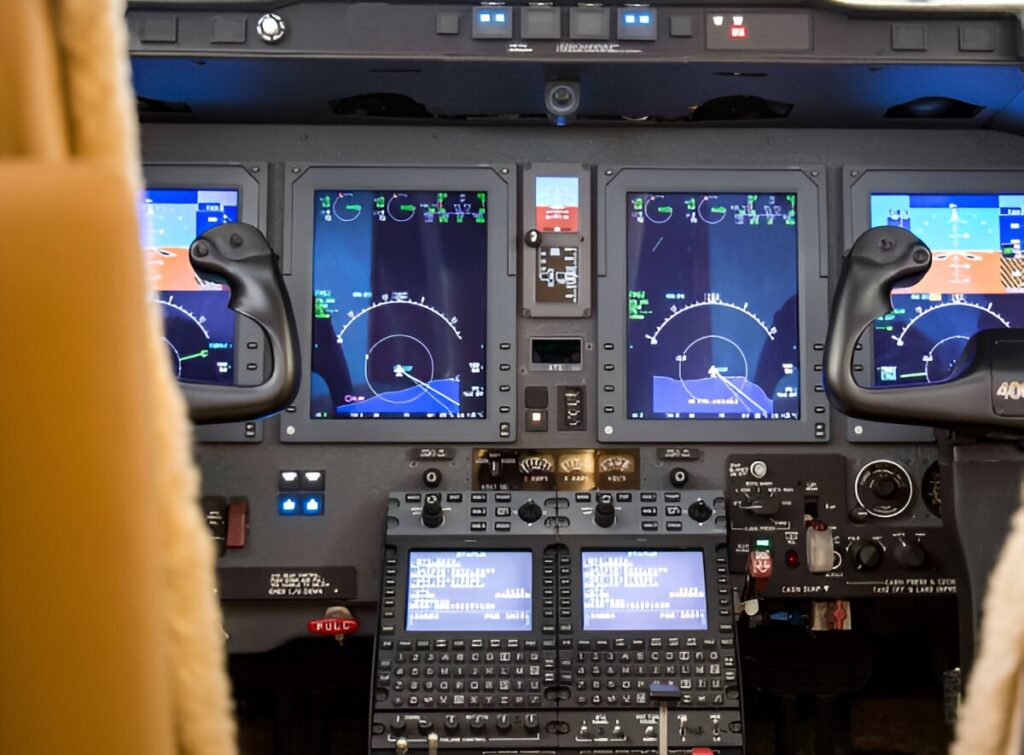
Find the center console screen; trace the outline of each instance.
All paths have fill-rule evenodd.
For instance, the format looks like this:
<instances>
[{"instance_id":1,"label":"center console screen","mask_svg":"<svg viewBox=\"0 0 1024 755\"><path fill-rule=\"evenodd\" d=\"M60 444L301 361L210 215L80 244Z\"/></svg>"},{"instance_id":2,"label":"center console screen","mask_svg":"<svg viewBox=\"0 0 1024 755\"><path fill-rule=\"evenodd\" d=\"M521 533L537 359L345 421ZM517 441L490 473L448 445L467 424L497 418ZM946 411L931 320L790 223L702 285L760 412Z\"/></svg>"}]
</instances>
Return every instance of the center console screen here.
<instances>
[{"instance_id":1,"label":"center console screen","mask_svg":"<svg viewBox=\"0 0 1024 755\"><path fill-rule=\"evenodd\" d=\"M488 232L487 191L315 190L314 194L312 352L309 414L312 419L485 419Z\"/></svg>"},{"instance_id":2,"label":"center console screen","mask_svg":"<svg viewBox=\"0 0 1024 755\"><path fill-rule=\"evenodd\" d=\"M876 321L873 328L874 382L876 388L939 382L951 378L970 337L982 330L1024 326L1024 195L994 194L903 194L873 193L870 198L871 227L893 225L907 229L919 237L934 252L931 270L914 286L892 291L893 311Z\"/></svg>"},{"instance_id":3,"label":"center console screen","mask_svg":"<svg viewBox=\"0 0 1024 755\"><path fill-rule=\"evenodd\" d=\"M479 631L499 632L530 631L532 627L532 554L527 551L410 551L409 558L406 630L456 632Z\"/></svg>"},{"instance_id":4,"label":"center console screen","mask_svg":"<svg viewBox=\"0 0 1024 755\"><path fill-rule=\"evenodd\" d=\"M226 287L204 281L196 275L189 260L188 249L194 240L213 226L238 221L238 191L230 189L150 189L145 191L139 211L142 244L164 322L164 338L173 371L178 380L224 384L234 383L235 314L228 306L230 294Z\"/></svg>"},{"instance_id":5,"label":"center console screen","mask_svg":"<svg viewBox=\"0 0 1024 755\"><path fill-rule=\"evenodd\" d=\"M703 553L699 551L660 551L654 550L620 551L591 550L582 552L583 626L584 631L691 631L706 630L708 625Z\"/></svg>"},{"instance_id":6,"label":"center console screen","mask_svg":"<svg viewBox=\"0 0 1024 755\"><path fill-rule=\"evenodd\" d=\"M779 193L739 194L666 193L626 193L627 304L626 411L630 419L795 420L800 418L800 349L798 317L798 247L796 194Z\"/></svg>"}]
</instances>

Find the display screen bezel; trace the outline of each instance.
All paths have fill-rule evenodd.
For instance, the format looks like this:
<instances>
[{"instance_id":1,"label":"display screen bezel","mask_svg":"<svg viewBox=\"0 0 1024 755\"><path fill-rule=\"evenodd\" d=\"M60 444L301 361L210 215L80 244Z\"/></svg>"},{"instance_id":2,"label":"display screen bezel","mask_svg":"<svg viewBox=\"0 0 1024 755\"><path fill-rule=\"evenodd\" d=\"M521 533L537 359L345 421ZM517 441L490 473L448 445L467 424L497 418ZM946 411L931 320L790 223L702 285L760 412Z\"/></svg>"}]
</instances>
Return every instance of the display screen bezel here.
<instances>
[{"instance_id":1,"label":"display screen bezel","mask_svg":"<svg viewBox=\"0 0 1024 755\"><path fill-rule=\"evenodd\" d=\"M1024 171L986 170L951 170L945 169L899 170L847 167L844 171L845 216L844 221L844 249L849 249L859 236L871 227L871 198L873 194L911 194L952 195L981 194L992 195L1024 193ZM930 428L888 423L877 423L854 419L847 419L848 440L859 442L934 442L934 433ZM854 366L865 387L873 387L875 367L873 340L869 331L861 337L854 359ZM898 391L899 387L874 389Z\"/></svg>"},{"instance_id":2,"label":"display screen bezel","mask_svg":"<svg viewBox=\"0 0 1024 755\"><path fill-rule=\"evenodd\" d=\"M515 434L516 294L514 282L513 230L509 224L515 213L509 202L515 202L514 171L497 168L365 167L289 166L288 173L293 179L286 196L286 216L284 272L298 326L302 360L302 381L292 410L285 414L281 423L281 440L291 442L476 442L514 440ZM310 417L309 381L312 369L312 290L315 193L322 190L487 191L487 340L485 348L486 417L441 419L415 418L349 418L336 420Z\"/></svg>"},{"instance_id":3,"label":"display screen bezel","mask_svg":"<svg viewBox=\"0 0 1024 755\"><path fill-rule=\"evenodd\" d=\"M608 443L633 442L822 442L828 440L828 410L821 384L820 363L827 324L818 314L827 310L827 282L828 264L825 227L825 193L819 182L824 176L824 169L786 170L734 170L601 168L599 174L607 178L599 199L599 217L604 217L604 230L598 256L598 290L603 306L598 309L599 360L613 369L598 369L601 380L597 410L598 440ZM800 419L633 419L628 415L626 390L627 310L627 195L635 193L770 193L797 195L797 280L800 407Z\"/></svg>"},{"instance_id":4,"label":"display screen bezel","mask_svg":"<svg viewBox=\"0 0 1024 755\"><path fill-rule=\"evenodd\" d=\"M492 632L504 636L520 633L530 633L534 631L538 622L536 611L536 567L534 551L528 548L495 548L491 547L455 548L422 548L410 547L405 554L405 563L403 601L403 626L406 633L413 635L443 634ZM481 552L489 554L498 553L504 554L512 553L528 557L529 597L530 624L528 628L499 629L492 627L483 628L443 629L413 629L409 627L410 616L409 607L409 593L411 586L412 559L415 554L429 553L434 554L449 554L459 552Z\"/></svg>"},{"instance_id":5,"label":"display screen bezel","mask_svg":"<svg viewBox=\"0 0 1024 755\"><path fill-rule=\"evenodd\" d=\"M144 185L143 190L232 190L237 192L237 216L239 222L248 223L265 232L265 177L267 172L265 163L223 164L148 163L143 165ZM234 313L233 386L257 385L263 382L265 369L266 338L261 328L252 320ZM257 422L255 428L246 429L247 423L228 423L196 427L197 439L202 442L257 442L263 438ZM144 195L139 198L140 205Z\"/></svg>"},{"instance_id":6,"label":"display screen bezel","mask_svg":"<svg viewBox=\"0 0 1024 755\"><path fill-rule=\"evenodd\" d=\"M707 633L712 627L711 604L708 583L708 555L703 548L672 548L650 547L612 548L593 546L580 547L578 554L580 574L579 621L580 632L585 636L591 636L599 634L620 634L641 633L649 635L656 635L668 633L678 634L695 633ZM584 592L584 557L588 554L596 554L610 555L635 552L678 553L694 553L700 556L704 592L705 616L705 626L690 628L662 627L649 627L641 629L623 629L615 627L586 628L587 615Z\"/></svg>"}]
</instances>

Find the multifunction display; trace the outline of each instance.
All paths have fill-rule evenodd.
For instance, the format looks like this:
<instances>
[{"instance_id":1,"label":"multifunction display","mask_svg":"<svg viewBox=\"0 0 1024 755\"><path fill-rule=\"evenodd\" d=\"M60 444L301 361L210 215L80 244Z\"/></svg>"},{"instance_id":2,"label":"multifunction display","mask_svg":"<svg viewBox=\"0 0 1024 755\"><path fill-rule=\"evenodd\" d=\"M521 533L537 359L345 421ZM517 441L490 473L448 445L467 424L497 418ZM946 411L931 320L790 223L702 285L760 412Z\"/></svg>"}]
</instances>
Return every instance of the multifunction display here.
<instances>
[{"instance_id":1,"label":"multifunction display","mask_svg":"<svg viewBox=\"0 0 1024 755\"><path fill-rule=\"evenodd\" d=\"M1024 326L1024 253L1021 248L1024 235L1024 195L968 194L872 194L871 199L871 227L890 225L906 228L919 237L933 252L931 269L915 286L892 291L893 311L875 321L873 339L876 387L941 382L952 377L969 338L981 330Z\"/></svg>"},{"instance_id":2,"label":"multifunction display","mask_svg":"<svg viewBox=\"0 0 1024 755\"><path fill-rule=\"evenodd\" d=\"M471 191L319 191L314 194L312 356L309 415L315 419L482 419L486 416L485 361L487 317L487 193Z\"/></svg>"},{"instance_id":3,"label":"multifunction display","mask_svg":"<svg viewBox=\"0 0 1024 755\"><path fill-rule=\"evenodd\" d=\"M233 346L235 335L235 315L228 307L230 294L226 287L204 281L196 275L189 260L188 250L194 240L212 227L238 220L238 191L227 189L148 189L144 194L139 210L140 232L150 274L160 307L164 325L164 337L173 371L178 380L226 384L234 383Z\"/></svg>"},{"instance_id":4,"label":"multifunction display","mask_svg":"<svg viewBox=\"0 0 1024 755\"><path fill-rule=\"evenodd\" d=\"M667 630L686 631L706 630L708 625L703 555L701 551L603 551L593 550L582 552L583 625L584 631L663 631Z\"/></svg>"},{"instance_id":5,"label":"multifunction display","mask_svg":"<svg viewBox=\"0 0 1024 755\"><path fill-rule=\"evenodd\" d=\"M486 631L499 632L528 631L532 629L532 554L527 551L410 551L409 559L406 631L482 632Z\"/></svg>"},{"instance_id":6,"label":"multifunction display","mask_svg":"<svg viewBox=\"0 0 1024 755\"><path fill-rule=\"evenodd\" d=\"M627 193L627 413L631 419L696 419L793 420L800 418L800 358L798 324L798 244L796 194L773 194Z\"/></svg>"}]
</instances>

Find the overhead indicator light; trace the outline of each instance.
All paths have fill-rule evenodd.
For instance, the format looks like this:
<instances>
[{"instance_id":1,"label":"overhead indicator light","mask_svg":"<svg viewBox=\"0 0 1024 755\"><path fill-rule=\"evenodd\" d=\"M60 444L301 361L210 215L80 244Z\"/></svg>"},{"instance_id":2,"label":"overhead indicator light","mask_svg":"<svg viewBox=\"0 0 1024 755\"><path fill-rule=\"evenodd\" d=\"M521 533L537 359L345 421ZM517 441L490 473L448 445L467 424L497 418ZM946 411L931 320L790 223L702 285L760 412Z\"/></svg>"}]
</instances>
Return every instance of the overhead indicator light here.
<instances>
[{"instance_id":1,"label":"overhead indicator light","mask_svg":"<svg viewBox=\"0 0 1024 755\"><path fill-rule=\"evenodd\" d=\"M479 16L480 23L491 23L491 14L487 12L481 12Z\"/></svg>"},{"instance_id":2,"label":"overhead indicator light","mask_svg":"<svg viewBox=\"0 0 1024 755\"><path fill-rule=\"evenodd\" d=\"M298 512L298 500L293 496L283 495L278 497L278 509L279 515L286 516L296 515Z\"/></svg>"},{"instance_id":3,"label":"overhead indicator light","mask_svg":"<svg viewBox=\"0 0 1024 755\"><path fill-rule=\"evenodd\" d=\"M320 498L316 496L311 496L306 498L303 504L303 513L307 515L317 515L322 513L322 502Z\"/></svg>"},{"instance_id":4,"label":"overhead indicator light","mask_svg":"<svg viewBox=\"0 0 1024 755\"><path fill-rule=\"evenodd\" d=\"M639 23L643 25L649 25L651 22L651 16L648 14L641 14L639 17Z\"/></svg>"},{"instance_id":5,"label":"overhead indicator light","mask_svg":"<svg viewBox=\"0 0 1024 755\"><path fill-rule=\"evenodd\" d=\"M635 14L628 14L624 16L626 24L635 24L637 20Z\"/></svg>"},{"instance_id":6,"label":"overhead indicator light","mask_svg":"<svg viewBox=\"0 0 1024 755\"><path fill-rule=\"evenodd\" d=\"M732 27L730 30L730 36L735 39L743 39L747 37L747 31L745 27L740 26L738 27Z\"/></svg>"},{"instance_id":7,"label":"overhead indicator light","mask_svg":"<svg viewBox=\"0 0 1024 755\"><path fill-rule=\"evenodd\" d=\"M722 26L724 23L724 16L717 15L712 17L713 24L716 26Z\"/></svg>"},{"instance_id":8,"label":"overhead indicator light","mask_svg":"<svg viewBox=\"0 0 1024 755\"><path fill-rule=\"evenodd\" d=\"M743 26L743 16L733 16L732 21L734 26Z\"/></svg>"}]
</instances>

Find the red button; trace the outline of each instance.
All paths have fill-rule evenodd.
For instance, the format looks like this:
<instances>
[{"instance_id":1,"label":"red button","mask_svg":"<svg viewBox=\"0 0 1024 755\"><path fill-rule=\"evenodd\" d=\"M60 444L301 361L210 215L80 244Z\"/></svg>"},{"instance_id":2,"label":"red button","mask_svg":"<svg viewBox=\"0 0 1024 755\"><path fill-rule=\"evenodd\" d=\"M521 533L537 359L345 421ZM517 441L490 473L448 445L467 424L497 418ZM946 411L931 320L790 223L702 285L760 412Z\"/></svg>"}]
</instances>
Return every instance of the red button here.
<instances>
[{"instance_id":1,"label":"red button","mask_svg":"<svg viewBox=\"0 0 1024 755\"><path fill-rule=\"evenodd\" d=\"M311 634L332 636L353 634L359 629L359 621L355 618L322 618L311 620L307 623L307 629Z\"/></svg>"},{"instance_id":2,"label":"red button","mask_svg":"<svg viewBox=\"0 0 1024 755\"><path fill-rule=\"evenodd\" d=\"M691 749L691 755L715 755L712 749L704 747L699 747Z\"/></svg>"}]
</instances>

